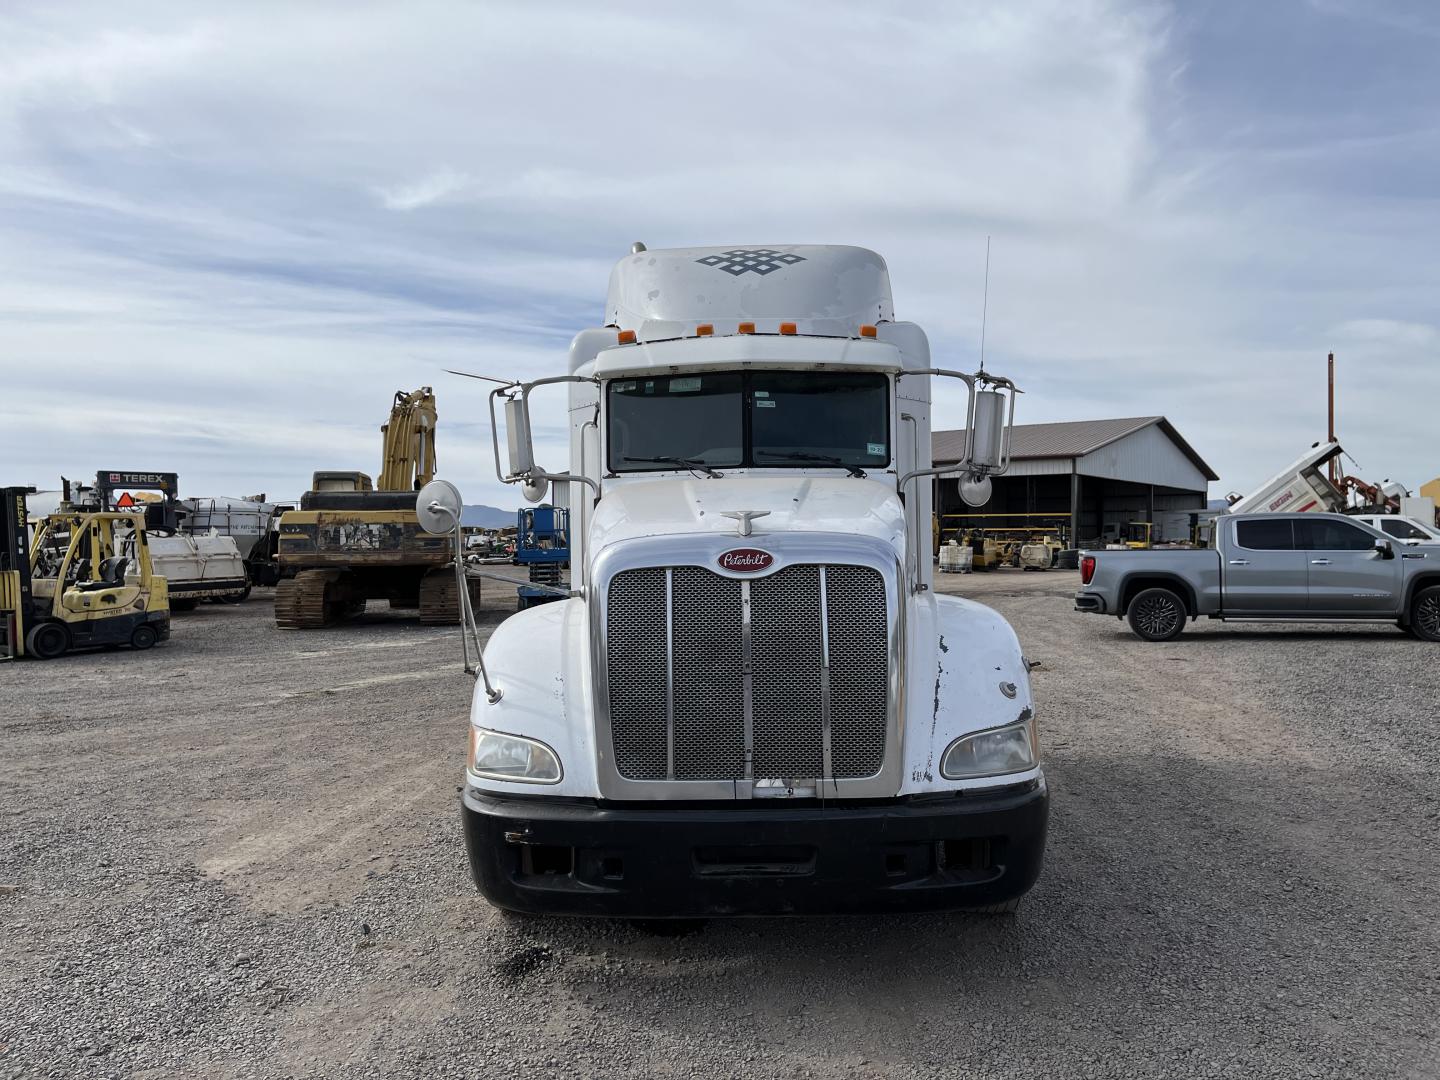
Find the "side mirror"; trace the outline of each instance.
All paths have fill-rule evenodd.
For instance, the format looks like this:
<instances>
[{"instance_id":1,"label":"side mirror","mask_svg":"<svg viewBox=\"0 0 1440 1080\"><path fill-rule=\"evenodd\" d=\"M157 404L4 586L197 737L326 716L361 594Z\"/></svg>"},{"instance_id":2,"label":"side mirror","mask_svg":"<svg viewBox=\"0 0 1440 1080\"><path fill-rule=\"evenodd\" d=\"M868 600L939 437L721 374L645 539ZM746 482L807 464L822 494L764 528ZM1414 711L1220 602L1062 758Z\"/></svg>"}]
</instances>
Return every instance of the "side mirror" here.
<instances>
[{"instance_id":1,"label":"side mirror","mask_svg":"<svg viewBox=\"0 0 1440 1080\"><path fill-rule=\"evenodd\" d=\"M973 428L971 439L970 461L979 473L999 472L1006 455L1008 402L1005 395L996 390L977 390L974 395Z\"/></svg>"},{"instance_id":2,"label":"side mirror","mask_svg":"<svg viewBox=\"0 0 1440 1080\"><path fill-rule=\"evenodd\" d=\"M533 446L527 405L524 394L505 399L505 417L509 473L512 477L525 475L533 471L535 467Z\"/></svg>"},{"instance_id":3,"label":"side mirror","mask_svg":"<svg viewBox=\"0 0 1440 1080\"><path fill-rule=\"evenodd\" d=\"M425 485L417 495L416 512L420 526L427 532L438 535L451 535L459 528L463 509L463 501L457 488L448 481L436 479Z\"/></svg>"},{"instance_id":4,"label":"side mirror","mask_svg":"<svg viewBox=\"0 0 1440 1080\"><path fill-rule=\"evenodd\" d=\"M1382 559L1393 559L1395 555L1394 549L1392 544L1389 540L1377 538L1374 543L1375 550L1381 555Z\"/></svg>"}]
</instances>

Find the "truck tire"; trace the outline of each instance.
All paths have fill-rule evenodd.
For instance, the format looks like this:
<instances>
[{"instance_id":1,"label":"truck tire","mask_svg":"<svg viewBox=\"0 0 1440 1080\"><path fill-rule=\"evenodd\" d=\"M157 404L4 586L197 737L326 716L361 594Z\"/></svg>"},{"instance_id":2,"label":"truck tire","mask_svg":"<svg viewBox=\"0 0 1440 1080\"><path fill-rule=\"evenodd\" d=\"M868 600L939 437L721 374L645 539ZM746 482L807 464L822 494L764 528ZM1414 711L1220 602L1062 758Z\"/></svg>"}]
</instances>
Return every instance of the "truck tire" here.
<instances>
[{"instance_id":1,"label":"truck tire","mask_svg":"<svg viewBox=\"0 0 1440 1080\"><path fill-rule=\"evenodd\" d=\"M1434 642L1440 642L1440 586L1431 586L1419 590L1413 598L1410 610L1409 627L1412 633L1419 639Z\"/></svg>"},{"instance_id":2,"label":"truck tire","mask_svg":"<svg viewBox=\"0 0 1440 1080\"><path fill-rule=\"evenodd\" d=\"M33 626L26 635L26 654L39 659L46 660L56 658L68 651L70 643L68 630L61 624L54 622L44 622Z\"/></svg>"},{"instance_id":3,"label":"truck tire","mask_svg":"<svg viewBox=\"0 0 1440 1080\"><path fill-rule=\"evenodd\" d=\"M1144 589L1130 600L1127 612L1127 619L1132 630L1141 639L1152 642L1162 642L1172 640L1182 632L1188 613L1183 599L1170 589L1159 587Z\"/></svg>"}]
</instances>

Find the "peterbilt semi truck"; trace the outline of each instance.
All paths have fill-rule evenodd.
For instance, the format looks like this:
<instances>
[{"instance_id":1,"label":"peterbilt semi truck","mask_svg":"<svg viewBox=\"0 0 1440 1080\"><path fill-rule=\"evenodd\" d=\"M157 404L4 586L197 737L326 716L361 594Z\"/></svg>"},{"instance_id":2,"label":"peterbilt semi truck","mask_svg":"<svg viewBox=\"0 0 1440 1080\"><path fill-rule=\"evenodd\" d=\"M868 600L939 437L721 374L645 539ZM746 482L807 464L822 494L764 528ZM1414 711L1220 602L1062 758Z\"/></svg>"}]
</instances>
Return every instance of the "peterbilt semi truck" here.
<instances>
[{"instance_id":1,"label":"peterbilt semi truck","mask_svg":"<svg viewBox=\"0 0 1440 1080\"><path fill-rule=\"evenodd\" d=\"M1016 389L1005 377L934 368L925 332L895 318L887 266L877 253L847 246L636 249L612 270L603 324L573 338L567 373L493 391L496 472L537 502L561 484L570 490L571 574L567 597L513 614L492 632L476 672L462 815L473 881L492 904L516 912L649 918L959 909L1010 912L1040 874L1049 812L1027 664L1014 630L991 608L933 591L931 479L944 472L982 503L991 477L1006 470ZM530 433L532 398L568 391L569 468L553 472L538 463ZM932 383L953 378L969 404L944 422L971 432L964 461L938 470L931 463ZM420 510L444 508L423 491Z\"/></svg>"}]
</instances>

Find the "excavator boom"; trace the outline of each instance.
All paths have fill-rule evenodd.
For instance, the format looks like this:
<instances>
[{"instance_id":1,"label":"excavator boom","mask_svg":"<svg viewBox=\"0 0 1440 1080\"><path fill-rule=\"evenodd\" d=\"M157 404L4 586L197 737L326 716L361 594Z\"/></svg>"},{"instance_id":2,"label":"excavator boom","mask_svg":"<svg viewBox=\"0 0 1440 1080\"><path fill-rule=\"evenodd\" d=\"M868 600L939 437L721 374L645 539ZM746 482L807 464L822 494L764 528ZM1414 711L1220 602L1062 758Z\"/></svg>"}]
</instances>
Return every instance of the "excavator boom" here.
<instances>
[{"instance_id":1,"label":"excavator boom","mask_svg":"<svg viewBox=\"0 0 1440 1080\"><path fill-rule=\"evenodd\" d=\"M433 479L436 470L435 433L437 418L435 396L428 385L410 393L397 390L389 421L381 427L383 439L382 466L377 488L382 491L418 490Z\"/></svg>"}]
</instances>

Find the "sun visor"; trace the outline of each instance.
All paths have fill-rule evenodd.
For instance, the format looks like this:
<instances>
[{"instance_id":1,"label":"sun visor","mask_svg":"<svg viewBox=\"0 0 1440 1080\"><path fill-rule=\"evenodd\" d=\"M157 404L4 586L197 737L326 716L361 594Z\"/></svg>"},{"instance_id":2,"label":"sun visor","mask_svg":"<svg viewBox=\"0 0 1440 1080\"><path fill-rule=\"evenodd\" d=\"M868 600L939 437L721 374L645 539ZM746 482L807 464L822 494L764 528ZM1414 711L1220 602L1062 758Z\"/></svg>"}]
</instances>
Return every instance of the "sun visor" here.
<instances>
[{"instance_id":1,"label":"sun visor","mask_svg":"<svg viewBox=\"0 0 1440 1080\"><path fill-rule=\"evenodd\" d=\"M636 332L642 341L692 335L697 324L711 324L717 336L735 332L741 323L754 323L755 333L776 333L782 322L795 322L799 334L852 337L861 325L894 321L893 301L886 263L877 253L860 247L829 245L780 245L719 248L712 247L648 250L625 256L612 270L607 298L606 325Z\"/></svg>"}]
</instances>

